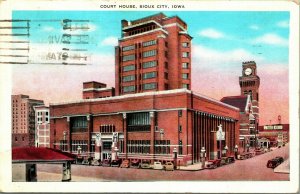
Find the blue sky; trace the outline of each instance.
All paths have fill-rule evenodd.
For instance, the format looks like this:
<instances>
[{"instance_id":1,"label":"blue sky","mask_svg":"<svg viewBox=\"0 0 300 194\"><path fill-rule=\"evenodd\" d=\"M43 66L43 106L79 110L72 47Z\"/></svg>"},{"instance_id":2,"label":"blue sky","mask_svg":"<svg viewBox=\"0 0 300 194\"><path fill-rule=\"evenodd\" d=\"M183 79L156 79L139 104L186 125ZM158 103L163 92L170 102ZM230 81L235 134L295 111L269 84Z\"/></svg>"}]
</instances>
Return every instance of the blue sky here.
<instances>
[{"instance_id":1,"label":"blue sky","mask_svg":"<svg viewBox=\"0 0 300 194\"><path fill-rule=\"evenodd\" d=\"M288 49L289 27L289 12L284 12L266 11L262 12L254 11L237 12L229 11L196 11L184 11L180 12L163 12L168 16L179 15L188 25L188 32L193 38L193 45L200 45L206 48L221 52L227 52L236 49L242 49L259 58L263 58L271 63L288 63ZM120 38L121 32L121 19L133 20L159 12L140 12L100 11L13 11L13 19L31 19L31 42L42 42L47 41L49 35L57 34L58 35L62 33L61 26L59 21L65 19L86 19L91 21L92 30L86 33L90 35L90 43L87 48L94 53L113 53L117 38ZM58 20L54 22L47 22L47 20Z\"/></svg>"},{"instance_id":2,"label":"blue sky","mask_svg":"<svg viewBox=\"0 0 300 194\"><path fill-rule=\"evenodd\" d=\"M162 12L168 16L177 15L188 24L188 33L193 37L192 44L192 90L218 100L225 96L240 95L239 78L242 73L242 61L255 61L257 65L257 70L261 82L260 89L260 123L267 123L272 119L276 119L278 115L282 115L283 122L288 122L289 100L288 96L289 90L289 58L289 12L266 11L262 12L254 11L237 12L229 11L192 11L170 12ZM88 49L90 54L90 65L83 66L45 65L30 64L26 65L15 65L13 72L13 93L21 93L29 95L33 98L43 99L46 103L76 100L81 99L82 82L89 81L99 81L114 87L115 65L114 47L121 36L121 20L125 19L130 21L158 13L142 11L138 12L112 11L14 11L12 19L30 19L30 57L37 61L49 52L61 51L67 45L61 44L48 44L50 36L59 37L68 32L62 30L61 20L65 19L80 20L90 20L89 27L91 28L83 33L89 35L89 44L79 45L73 45L73 48L83 48ZM74 34L79 33L72 30Z\"/></svg>"}]
</instances>

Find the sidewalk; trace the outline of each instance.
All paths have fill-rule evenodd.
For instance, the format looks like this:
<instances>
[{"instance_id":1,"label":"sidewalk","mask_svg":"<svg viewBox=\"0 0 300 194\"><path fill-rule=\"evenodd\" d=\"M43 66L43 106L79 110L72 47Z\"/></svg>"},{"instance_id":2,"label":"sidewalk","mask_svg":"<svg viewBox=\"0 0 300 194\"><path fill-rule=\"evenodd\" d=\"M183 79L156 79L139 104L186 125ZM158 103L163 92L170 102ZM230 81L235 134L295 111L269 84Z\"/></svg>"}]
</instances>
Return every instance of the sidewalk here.
<instances>
[{"instance_id":1,"label":"sidewalk","mask_svg":"<svg viewBox=\"0 0 300 194\"><path fill-rule=\"evenodd\" d=\"M177 170L188 171L195 171L204 170L204 168L202 168L202 164L200 163L195 164L186 166L179 166L178 165Z\"/></svg>"},{"instance_id":2,"label":"sidewalk","mask_svg":"<svg viewBox=\"0 0 300 194\"><path fill-rule=\"evenodd\" d=\"M289 157L288 159L274 169L274 172L277 173L288 173L289 175L290 171L290 162Z\"/></svg>"},{"instance_id":3,"label":"sidewalk","mask_svg":"<svg viewBox=\"0 0 300 194\"><path fill-rule=\"evenodd\" d=\"M38 171L37 174L38 182L61 182L62 180L62 174L52 173L46 172L42 172ZM90 177L76 176L72 175L71 178L71 182L95 182L106 181L106 180L94 177Z\"/></svg>"}]
</instances>

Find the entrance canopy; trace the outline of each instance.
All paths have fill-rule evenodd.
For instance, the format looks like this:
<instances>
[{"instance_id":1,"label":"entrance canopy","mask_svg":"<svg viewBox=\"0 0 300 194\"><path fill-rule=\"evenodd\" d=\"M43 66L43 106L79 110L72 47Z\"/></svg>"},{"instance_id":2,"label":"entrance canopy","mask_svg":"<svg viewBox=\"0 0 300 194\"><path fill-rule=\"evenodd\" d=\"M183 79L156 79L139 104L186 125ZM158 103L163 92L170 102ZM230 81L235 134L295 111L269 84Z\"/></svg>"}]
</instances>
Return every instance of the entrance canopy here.
<instances>
[{"instance_id":1,"label":"entrance canopy","mask_svg":"<svg viewBox=\"0 0 300 194\"><path fill-rule=\"evenodd\" d=\"M76 159L76 155L60 151L55 149L49 148L24 147L21 147L17 148L13 148L12 151L12 162L15 163L58 163L71 162L75 160Z\"/></svg>"}]
</instances>

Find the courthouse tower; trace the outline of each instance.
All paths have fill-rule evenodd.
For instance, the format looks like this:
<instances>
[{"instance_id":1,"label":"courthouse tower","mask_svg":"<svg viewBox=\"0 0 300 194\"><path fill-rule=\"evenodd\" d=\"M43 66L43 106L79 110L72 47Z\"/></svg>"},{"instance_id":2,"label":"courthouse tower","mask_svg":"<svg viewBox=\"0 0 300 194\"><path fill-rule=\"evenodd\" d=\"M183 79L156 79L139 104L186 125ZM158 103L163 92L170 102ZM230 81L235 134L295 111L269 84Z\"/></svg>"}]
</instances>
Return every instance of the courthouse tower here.
<instances>
[{"instance_id":1,"label":"courthouse tower","mask_svg":"<svg viewBox=\"0 0 300 194\"><path fill-rule=\"evenodd\" d=\"M119 44L115 49L115 59L116 63L115 68L115 77L116 95L121 95L131 93L138 93L150 91L158 91L183 88L191 89L191 42L192 38L187 32L187 24L177 16L172 17L168 17L162 13L161 13L133 21L122 20L122 36L119 40Z\"/></svg>"},{"instance_id":2,"label":"courthouse tower","mask_svg":"<svg viewBox=\"0 0 300 194\"><path fill-rule=\"evenodd\" d=\"M243 62L242 67L242 76L239 77L239 82L241 90L241 95L248 95L249 93L252 103L253 114L256 118L258 121L259 115L259 91L260 79L258 75L257 74L257 70L256 63L253 61L246 61L248 62Z\"/></svg>"}]
</instances>

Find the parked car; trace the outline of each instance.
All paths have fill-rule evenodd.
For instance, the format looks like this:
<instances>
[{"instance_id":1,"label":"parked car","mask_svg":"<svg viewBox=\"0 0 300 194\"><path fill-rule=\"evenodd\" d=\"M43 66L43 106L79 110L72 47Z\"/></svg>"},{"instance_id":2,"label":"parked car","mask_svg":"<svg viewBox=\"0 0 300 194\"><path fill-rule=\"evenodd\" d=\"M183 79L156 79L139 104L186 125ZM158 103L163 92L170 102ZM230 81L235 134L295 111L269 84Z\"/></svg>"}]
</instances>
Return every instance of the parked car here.
<instances>
[{"instance_id":1,"label":"parked car","mask_svg":"<svg viewBox=\"0 0 300 194\"><path fill-rule=\"evenodd\" d=\"M112 160L111 162L111 166L114 167L119 167L121 163L121 159L115 159L117 160Z\"/></svg>"},{"instance_id":2,"label":"parked car","mask_svg":"<svg viewBox=\"0 0 300 194\"><path fill-rule=\"evenodd\" d=\"M279 165L284 161L283 157L280 157L278 156L270 160L268 160L267 165L268 168L275 168Z\"/></svg>"},{"instance_id":3,"label":"parked car","mask_svg":"<svg viewBox=\"0 0 300 194\"><path fill-rule=\"evenodd\" d=\"M214 160L208 160L206 163L205 168L212 169L214 169L220 166L221 166L221 159L216 159Z\"/></svg>"},{"instance_id":4,"label":"parked car","mask_svg":"<svg viewBox=\"0 0 300 194\"><path fill-rule=\"evenodd\" d=\"M147 161L142 161L140 164L140 168L147 169L148 169L152 168L150 164L151 164L150 161L146 160Z\"/></svg>"},{"instance_id":5,"label":"parked car","mask_svg":"<svg viewBox=\"0 0 300 194\"><path fill-rule=\"evenodd\" d=\"M154 162L153 167L153 169L159 170L164 169L164 166L160 163L162 162Z\"/></svg>"},{"instance_id":6,"label":"parked car","mask_svg":"<svg viewBox=\"0 0 300 194\"><path fill-rule=\"evenodd\" d=\"M82 161L83 166L84 165L91 165L92 161L92 158L90 157L86 158Z\"/></svg>"},{"instance_id":7,"label":"parked car","mask_svg":"<svg viewBox=\"0 0 300 194\"><path fill-rule=\"evenodd\" d=\"M166 162L164 166L164 169L167 171L173 171L174 170L174 166L172 162Z\"/></svg>"},{"instance_id":8,"label":"parked car","mask_svg":"<svg viewBox=\"0 0 300 194\"><path fill-rule=\"evenodd\" d=\"M135 168L139 168L140 162L139 160L135 159L131 161L131 163L130 167Z\"/></svg>"},{"instance_id":9,"label":"parked car","mask_svg":"<svg viewBox=\"0 0 300 194\"><path fill-rule=\"evenodd\" d=\"M229 160L231 160L227 157L222 157L221 160L221 165L225 165L230 163Z\"/></svg>"},{"instance_id":10,"label":"parked car","mask_svg":"<svg viewBox=\"0 0 300 194\"><path fill-rule=\"evenodd\" d=\"M111 161L108 159L104 159L102 163L102 166L105 167L110 167L111 165Z\"/></svg>"},{"instance_id":11,"label":"parked car","mask_svg":"<svg viewBox=\"0 0 300 194\"><path fill-rule=\"evenodd\" d=\"M229 156L228 159L228 163L234 163L235 161L235 157L233 156Z\"/></svg>"},{"instance_id":12,"label":"parked car","mask_svg":"<svg viewBox=\"0 0 300 194\"><path fill-rule=\"evenodd\" d=\"M120 166L122 168L129 168L129 162L130 164L129 160L125 159L125 161L124 159Z\"/></svg>"},{"instance_id":13,"label":"parked car","mask_svg":"<svg viewBox=\"0 0 300 194\"><path fill-rule=\"evenodd\" d=\"M101 166L102 164L100 159L95 159L91 161L91 165L96 166Z\"/></svg>"},{"instance_id":14,"label":"parked car","mask_svg":"<svg viewBox=\"0 0 300 194\"><path fill-rule=\"evenodd\" d=\"M76 164L82 164L83 160L84 160L82 156L81 158L80 156L76 158Z\"/></svg>"}]
</instances>

